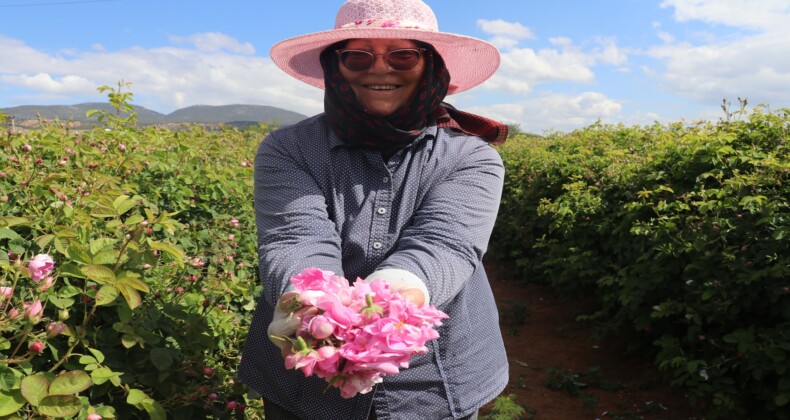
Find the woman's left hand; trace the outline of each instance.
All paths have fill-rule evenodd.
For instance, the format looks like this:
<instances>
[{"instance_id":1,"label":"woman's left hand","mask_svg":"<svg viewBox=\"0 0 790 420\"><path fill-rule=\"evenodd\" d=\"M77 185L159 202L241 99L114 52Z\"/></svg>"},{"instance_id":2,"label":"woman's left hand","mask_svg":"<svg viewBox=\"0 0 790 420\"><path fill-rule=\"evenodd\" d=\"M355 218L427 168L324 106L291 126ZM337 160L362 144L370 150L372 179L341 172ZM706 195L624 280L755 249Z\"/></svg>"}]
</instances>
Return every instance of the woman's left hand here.
<instances>
[{"instance_id":1,"label":"woman's left hand","mask_svg":"<svg viewBox=\"0 0 790 420\"><path fill-rule=\"evenodd\" d=\"M421 289L417 288L410 288L404 289L398 292L406 299L410 301L416 305L416 306L420 307L424 306L425 302L425 295Z\"/></svg>"}]
</instances>

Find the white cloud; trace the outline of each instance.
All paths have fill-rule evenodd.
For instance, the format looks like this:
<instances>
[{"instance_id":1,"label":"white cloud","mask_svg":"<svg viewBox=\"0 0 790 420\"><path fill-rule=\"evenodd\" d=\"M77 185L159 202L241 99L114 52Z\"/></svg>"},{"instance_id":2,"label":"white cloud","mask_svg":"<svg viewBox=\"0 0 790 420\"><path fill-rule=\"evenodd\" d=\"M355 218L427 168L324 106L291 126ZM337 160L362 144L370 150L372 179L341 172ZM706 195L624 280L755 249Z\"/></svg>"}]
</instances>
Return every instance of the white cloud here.
<instances>
[{"instance_id":1,"label":"white cloud","mask_svg":"<svg viewBox=\"0 0 790 420\"><path fill-rule=\"evenodd\" d=\"M617 46L615 38L611 37L600 37L596 40L600 47L594 50L593 55L597 60L603 63L615 66L622 66L626 64L628 60L628 57L625 51Z\"/></svg>"},{"instance_id":2,"label":"white cloud","mask_svg":"<svg viewBox=\"0 0 790 420\"><path fill-rule=\"evenodd\" d=\"M250 48L235 40L198 34L188 37L201 47L168 47L145 49L138 47L115 51L92 50L79 52L66 58L38 51L15 39L0 36L0 78L7 89L21 91L17 98L51 98L70 92L70 98L80 97L92 101L106 100L97 93L96 88L103 85L113 86L121 79L132 83L131 89L134 94L134 103L166 114L182 106L199 104L216 105L240 103L278 106L308 115L323 111L323 96L322 91L294 79L280 70L267 58L250 55Z\"/></svg>"},{"instance_id":3,"label":"white cloud","mask_svg":"<svg viewBox=\"0 0 790 420\"><path fill-rule=\"evenodd\" d=\"M589 125L600 119L605 122L611 122L621 118L622 105L619 101L609 98L600 92L586 92L575 95L553 92L543 92L535 97L510 103L504 103L485 106L465 106L464 110L477 113L502 122L519 124L523 131L535 133L543 133L550 130L566 131Z\"/></svg>"},{"instance_id":4,"label":"white cloud","mask_svg":"<svg viewBox=\"0 0 790 420\"><path fill-rule=\"evenodd\" d=\"M534 35L530 29L517 22L510 22L499 19L495 20L478 19L477 26L484 32L495 36L488 40L500 49L508 49L517 46L520 40L534 38Z\"/></svg>"},{"instance_id":5,"label":"white cloud","mask_svg":"<svg viewBox=\"0 0 790 420\"><path fill-rule=\"evenodd\" d=\"M170 36L171 41L177 43L185 43L193 45L200 51L212 52L221 51L227 51L240 54L254 54L255 50L251 43L242 43L235 39L227 35L219 33L200 33L187 36Z\"/></svg>"},{"instance_id":6,"label":"white cloud","mask_svg":"<svg viewBox=\"0 0 790 420\"><path fill-rule=\"evenodd\" d=\"M534 35L530 29L517 22L508 22L501 19L493 20L478 19L477 24L484 32L495 35L509 36L509 37L517 39L525 39L534 38Z\"/></svg>"},{"instance_id":7,"label":"white cloud","mask_svg":"<svg viewBox=\"0 0 790 420\"><path fill-rule=\"evenodd\" d=\"M790 0L664 0L661 4L662 8L674 7L674 18L681 22L698 20L709 23L720 24L734 27L756 29L787 29L790 12Z\"/></svg>"},{"instance_id":8,"label":"white cloud","mask_svg":"<svg viewBox=\"0 0 790 420\"><path fill-rule=\"evenodd\" d=\"M697 101L710 104L720 103L723 98L734 100L738 97L747 98L753 103L763 102L777 106L787 106L790 100L787 96L787 88L790 84L790 55L781 53L790 50L790 0L765 0L757 1L735 0L665 0L661 7L675 7L675 19L682 22L696 20L739 28L748 28L757 31L746 35L737 33L718 38L709 34L695 37L696 44L688 41L676 41L676 37L666 32L658 32L664 44L649 48L648 55L658 60L665 67L657 74L666 89Z\"/></svg>"},{"instance_id":9,"label":"white cloud","mask_svg":"<svg viewBox=\"0 0 790 420\"><path fill-rule=\"evenodd\" d=\"M482 86L486 88L506 92L512 94L525 94L530 92L536 84L558 81L567 81L579 83L590 83L594 78L594 74L590 68L595 62L595 57L582 51L571 45L566 45L562 50L552 49L542 49L537 51L527 48L517 48L502 53L502 59L500 67L491 80Z\"/></svg>"},{"instance_id":10,"label":"white cloud","mask_svg":"<svg viewBox=\"0 0 790 420\"><path fill-rule=\"evenodd\" d=\"M44 73L38 73L32 76L24 75L13 75L1 76L0 80L6 83L39 91L46 91L54 94L73 93L97 88L90 81L82 77L73 75L66 75L59 78L53 78L50 74Z\"/></svg>"}]
</instances>

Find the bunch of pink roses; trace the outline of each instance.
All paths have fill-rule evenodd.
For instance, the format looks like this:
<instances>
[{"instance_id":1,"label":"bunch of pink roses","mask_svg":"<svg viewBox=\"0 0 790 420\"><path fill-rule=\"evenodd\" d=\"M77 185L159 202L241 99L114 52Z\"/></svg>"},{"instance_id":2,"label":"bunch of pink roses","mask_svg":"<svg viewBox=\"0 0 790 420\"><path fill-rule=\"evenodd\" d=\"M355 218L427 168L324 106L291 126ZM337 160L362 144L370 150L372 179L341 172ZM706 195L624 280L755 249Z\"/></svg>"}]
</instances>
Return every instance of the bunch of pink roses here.
<instances>
[{"instance_id":1,"label":"bunch of pink roses","mask_svg":"<svg viewBox=\"0 0 790 420\"><path fill-rule=\"evenodd\" d=\"M306 377L314 374L340 390L341 397L348 398L370 392L375 384L383 381L383 376L397 374L401 368L408 368L410 358L414 355L427 353L426 341L440 337L433 327L441 325L441 320L449 316L432 306L419 307L392 290L386 281L376 280L369 282L359 279L351 286L346 279L331 272L309 267L290 279L298 293L289 308L293 313L303 307L314 306L318 311L302 316L300 325L293 337L273 337L290 340L292 349L285 359L285 368L301 370Z\"/></svg>"}]
</instances>

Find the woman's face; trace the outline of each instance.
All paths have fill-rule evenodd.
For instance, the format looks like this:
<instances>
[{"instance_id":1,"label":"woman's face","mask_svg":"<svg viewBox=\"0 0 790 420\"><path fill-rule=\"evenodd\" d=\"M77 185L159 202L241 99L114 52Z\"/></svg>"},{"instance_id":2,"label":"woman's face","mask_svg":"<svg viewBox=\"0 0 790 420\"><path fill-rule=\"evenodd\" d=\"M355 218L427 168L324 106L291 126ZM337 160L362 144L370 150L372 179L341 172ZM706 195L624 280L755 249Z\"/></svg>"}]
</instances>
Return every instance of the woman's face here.
<instances>
[{"instance_id":1,"label":"woman's face","mask_svg":"<svg viewBox=\"0 0 790 420\"><path fill-rule=\"evenodd\" d=\"M381 116L389 116L407 104L413 97L422 78L424 69L424 58L420 59L418 64L410 70L404 71L392 71L384 61L384 55L390 51L399 49L410 48L415 49L419 48L413 41L397 39L351 39L342 50L360 50L367 51L375 55L374 64L367 70L358 72L349 70L340 62L339 71L349 84L358 99L371 113Z\"/></svg>"}]
</instances>

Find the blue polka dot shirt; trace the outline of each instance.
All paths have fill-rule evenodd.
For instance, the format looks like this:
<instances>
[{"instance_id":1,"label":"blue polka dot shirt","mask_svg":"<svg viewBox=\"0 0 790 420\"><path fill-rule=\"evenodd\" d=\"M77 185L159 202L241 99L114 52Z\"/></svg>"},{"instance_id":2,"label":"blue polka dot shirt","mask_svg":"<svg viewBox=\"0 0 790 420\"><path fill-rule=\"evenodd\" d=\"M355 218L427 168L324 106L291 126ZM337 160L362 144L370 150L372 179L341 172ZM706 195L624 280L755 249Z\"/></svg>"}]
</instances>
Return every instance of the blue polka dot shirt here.
<instances>
[{"instance_id":1,"label":"blue polka dot shirt","mask_svg":"<svg viewBox=\"0 0 790 420\"><path fill-rule=\"evenodd\" d=\"M448 419L465 417L496 397L508 383L508 365L494 300L482 262L498 210L505 170L498 152L484 140L450 129L430 127L414 142L385 161L379 152L346 145L330 130L322 113L299 123L273 131L260 144L255 161L255 207L258 236L259 268L264 291L255 310L239 369L239 378L259 394L303 419L367 419L372 406L378 419ZM346 400L320 377L305 378L300 371L286 370L280 351L267 337L267 327L272 319L274 304L289 284L288 279L308 266L329 270L354 281L386 267L407 270L421 279L429 291L430 303L450 316L438 330L440 338L429 342L430 352L411 358L410 367L386 378L370 392Z\"/></svg>"}]
</instances>

